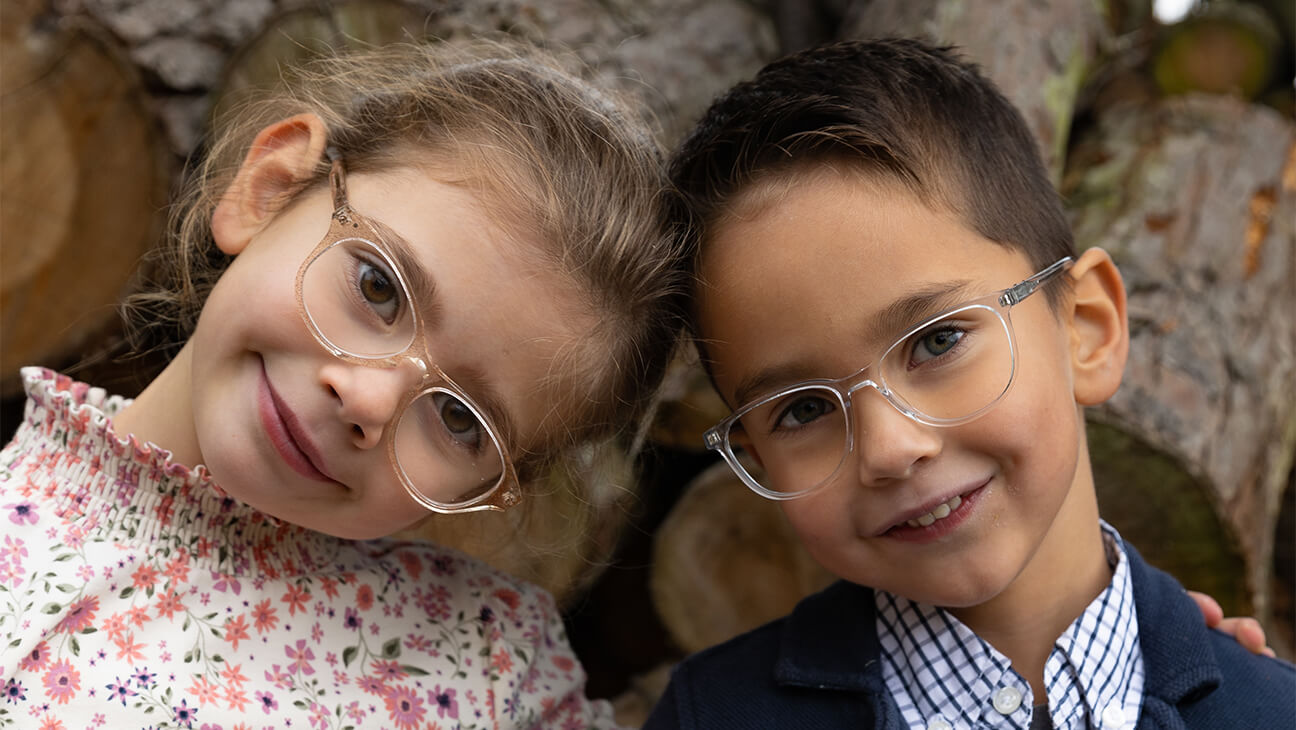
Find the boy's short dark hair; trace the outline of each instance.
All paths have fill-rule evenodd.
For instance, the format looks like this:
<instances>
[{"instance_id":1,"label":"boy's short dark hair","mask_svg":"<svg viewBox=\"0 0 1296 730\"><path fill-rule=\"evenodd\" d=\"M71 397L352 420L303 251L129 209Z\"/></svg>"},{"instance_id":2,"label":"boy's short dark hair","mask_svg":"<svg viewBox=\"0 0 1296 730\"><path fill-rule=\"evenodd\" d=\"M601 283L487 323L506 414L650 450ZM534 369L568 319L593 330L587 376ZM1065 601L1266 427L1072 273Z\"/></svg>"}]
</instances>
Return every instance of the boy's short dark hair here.
<instances>
[{"instance_id":1,"label":"boy's short dark hair","mask_svg":"<svg viewBox=\"0 0 1296 730\"><path fill-rule=\"evenodd\" d=\"M680 216L691 220L695 245L704 241L740 195L760 181L801 172L819 162L897 181L929 206L950 211L981 236L1024 253L1037 270L1075 252L1073 238L1059 198L1050 181L1036 142L1019 112L973 64L960 58L950 47L936 47L914 39L881 39L837 43L805 50L769 64L750 81L738 84L713 103L671 160L671 175L680 196Z\"/></svg>"}]
</instances>

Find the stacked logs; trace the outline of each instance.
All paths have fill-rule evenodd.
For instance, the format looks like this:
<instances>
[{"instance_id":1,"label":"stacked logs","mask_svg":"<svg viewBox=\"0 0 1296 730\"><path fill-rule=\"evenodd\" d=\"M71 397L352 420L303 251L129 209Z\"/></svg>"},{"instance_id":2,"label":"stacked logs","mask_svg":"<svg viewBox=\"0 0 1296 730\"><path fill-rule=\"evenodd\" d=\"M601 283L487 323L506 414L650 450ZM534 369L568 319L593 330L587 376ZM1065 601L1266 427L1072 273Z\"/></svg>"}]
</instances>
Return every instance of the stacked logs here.
<instances>
[{"instance_id":1,"label":"stacked logs","mask_svg":"<svg viewBox=\"0 0 1296 730\"><path fill-rule=\"evenodd\" d=\"M157 241L166 194L184 159L197 151L210 114L244 89L275 80L280 66L328 49L400 40L434 42L491 30L572 48L609 85L640 97L660 121L667 144L676 141L713 95L782 52L830 39L913 33L962 46L1021 108L1068 203L1081 248L1099 244L1112 252L1127 279L1134 343L1125 385L1115 399L1091 413L1090 435L1104 515L1158 564L1221 599L1229 612L1269 617L1277 599L1292 592L1291 577L1273 571L1274 551L1294 538L1274 539L1282 495L1290 495L1296 439L1296 288L1296 161L1291 120L1291 2L1213 4L1174 28L1157 27L1144 0L1111 0L1105 10L1089 1L968 3L951 0L708 0L564 0L445 3L434 0L356 0L328 3L281 0L130 2L16 0L0 6L0 357L0 391L12 405L18 365L37 363L65 368L116 338L112 304L127 286L137 258ZM433 522L418 536L454 544L544 585L569 604L626 545L621 529L659 496L683 491L661 523L636 521L630 540L656 532L645 596L675 646L662 648L662 661L705 647L779 615L830 578L796 543L774 505L750 494L720 466L637 485L629 455L608 451L589 458L604 528L586 541L519 543L506 517ZM683 464L700 463L701 431L727 412L694 362L677 367L649 436L651 451ZM665 675L648 671L621 704L627 723L641 717ZM1280 653L1292 654L1289 613L1267 627ZM618 666L589 666L596 678L618 672ZM543 535L560 538L563 525L549 525Z\"/></svg>"}]
</instances>

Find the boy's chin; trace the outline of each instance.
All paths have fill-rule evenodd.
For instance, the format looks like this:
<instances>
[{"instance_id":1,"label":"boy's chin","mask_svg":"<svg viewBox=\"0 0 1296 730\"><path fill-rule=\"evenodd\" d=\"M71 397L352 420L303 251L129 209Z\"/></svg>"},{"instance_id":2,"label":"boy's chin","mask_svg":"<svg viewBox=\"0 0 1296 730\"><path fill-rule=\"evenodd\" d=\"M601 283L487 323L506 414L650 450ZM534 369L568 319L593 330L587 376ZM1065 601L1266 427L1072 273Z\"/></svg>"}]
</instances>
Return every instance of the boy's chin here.
<instances>
[{"instance_id":1,"label":"boy's chin","mask_svg":"<svg viewBox=\"0 0 1296 730\"><path fill-rule=\"evenodd\" d=\"M991 602L1006 591L1011 582L1011 577L998 578L989 576L981 576L975 579L950 580L948 574L942 579L926 581L916 574L903 581L879 581L875 583L860 582L866 585L921 603L955 611L983 605Z\"/></svg>"},{"instance_id":2,"label":"boy's chin","mask_svg":"<svg viewBox=\"0 0 1296 730\"><path fill-rule=\"evenodd\" d=\"M903 590L894 592L919 603L936 606L951 611L973 608L989 603L1003 591L989 589L954 591L944 590L925 592L916 592L920 595L907 595ZM909 590L910 594L916 593Z\"/></svg>"}]
</instances>

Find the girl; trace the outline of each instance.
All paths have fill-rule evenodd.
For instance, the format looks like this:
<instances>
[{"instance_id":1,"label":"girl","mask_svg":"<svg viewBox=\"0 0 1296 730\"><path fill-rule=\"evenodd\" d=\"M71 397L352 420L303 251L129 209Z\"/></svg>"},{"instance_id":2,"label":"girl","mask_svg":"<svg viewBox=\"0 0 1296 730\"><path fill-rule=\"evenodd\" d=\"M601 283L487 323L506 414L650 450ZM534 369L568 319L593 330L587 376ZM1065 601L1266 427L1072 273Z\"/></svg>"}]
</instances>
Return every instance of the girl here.
<instances>
[{"instance_id":1,"label":"girl","mask_svg":"<svg viewBox=\"0 0 1296 730\"><path fill-rule=\"evenodd\" d=\"M6 700L0 725L59 727L575 727L612 725L610 706L583 697L583 679L550 596L447 548L369 540L404 530L432 513L514 510L542 514L593 445L615 436L611 424L635 423L674 346L684 257L659 221L660 165L650 133L631 113L535 54L403 46L321 61L224 123L177 216L177 287L134 302L152 317L159 302L177 301L176 325L189 336L167 367L132 402L36 367L22 372L29 397L25 422L0 458L0 513L6 524L0 561L0 675Z\"/></svg>"}]
</instances>

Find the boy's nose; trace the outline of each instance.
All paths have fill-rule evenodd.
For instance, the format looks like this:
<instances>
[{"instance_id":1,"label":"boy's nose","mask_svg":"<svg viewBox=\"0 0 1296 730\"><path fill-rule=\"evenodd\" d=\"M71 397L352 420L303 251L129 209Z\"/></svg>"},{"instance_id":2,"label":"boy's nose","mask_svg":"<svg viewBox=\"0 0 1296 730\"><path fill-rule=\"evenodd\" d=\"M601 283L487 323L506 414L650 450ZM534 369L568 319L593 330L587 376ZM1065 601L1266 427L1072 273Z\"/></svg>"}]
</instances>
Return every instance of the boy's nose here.
<instances>
[{"instance_id":1,"label":"boy's nose","mask_svg":"<svg viewBox=\"0 0 1296 730\"><path fill-rule=\"evenodd\" d=\"M868 387L854 393L852 402L854 439L854 455L859 482L867 486L883 485L911 476L918 464L939 454L942 443L935 429L913 420L895 408L876 387Z\"/></svg>"},{"instance_id":2,"label":"boy's nose","mask_svg":"<svg viewBox=\"0 0 1296 730\"><path fill-rule=\"evenodd\" d=\"M391 422L403 398L422 378L425 371L418 360L403 359L393 366L378 367L342 362L330 363L321 372L322 380L337 400L339 416L350 429L352 443L361 448L367 449L382 445L385 430Z\"/></svg>"}]
</instances>

